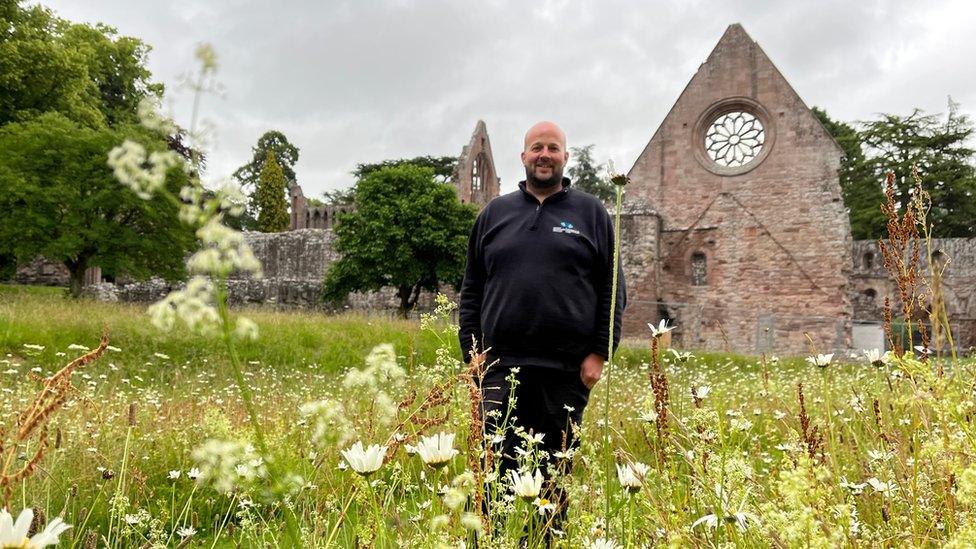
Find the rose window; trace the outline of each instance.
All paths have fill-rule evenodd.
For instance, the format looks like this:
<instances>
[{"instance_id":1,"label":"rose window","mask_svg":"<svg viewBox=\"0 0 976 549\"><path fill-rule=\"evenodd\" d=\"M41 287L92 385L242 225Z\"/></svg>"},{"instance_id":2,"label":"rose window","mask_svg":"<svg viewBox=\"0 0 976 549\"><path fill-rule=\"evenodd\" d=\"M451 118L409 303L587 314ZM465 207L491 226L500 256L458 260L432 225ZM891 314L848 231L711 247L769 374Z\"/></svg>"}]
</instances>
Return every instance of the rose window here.
<instances>
[{"instance_id":1,"label":"rose window","mask_svg":"<svg viewBox=\"0 0 976 549\"><path fill-rule=\"evenodd\" d=\"M706 129L704 143L705 150L711 160L720 166L733 168L742 166L754 160L762 151L765 140L765 130L761 122L756 116L744 111L734 111L722 115L715 119Z\"/></svg>"}]
</instances>

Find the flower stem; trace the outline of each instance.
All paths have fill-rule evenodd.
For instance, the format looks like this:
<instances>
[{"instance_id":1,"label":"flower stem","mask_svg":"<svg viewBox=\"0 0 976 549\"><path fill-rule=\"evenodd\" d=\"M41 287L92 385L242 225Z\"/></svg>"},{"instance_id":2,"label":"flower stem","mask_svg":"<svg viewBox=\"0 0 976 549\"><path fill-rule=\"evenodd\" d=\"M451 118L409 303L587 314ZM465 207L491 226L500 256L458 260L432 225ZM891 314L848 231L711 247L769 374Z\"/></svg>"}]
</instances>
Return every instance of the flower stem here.
<instances>
[{"instance_id":1,"label":"flower stem","mask_svg":"<svg viewBox=\"0 0 976 549\"><path fill-rule=\"evenodd\" d=\"M612 474L614 466L610 443L610 424L609 420L611 377L613 362L613 350L618 277L620 226L620 214L623 190L621 186L615 184L616 199L614 217L614 245L612 267L612 278L611 297L609 317L609 329L606 371L603 426L606 475L605 490L605 522L609 527L610 521L611 497L610 493L611 489Z\"/></svg>"}]
</instances>

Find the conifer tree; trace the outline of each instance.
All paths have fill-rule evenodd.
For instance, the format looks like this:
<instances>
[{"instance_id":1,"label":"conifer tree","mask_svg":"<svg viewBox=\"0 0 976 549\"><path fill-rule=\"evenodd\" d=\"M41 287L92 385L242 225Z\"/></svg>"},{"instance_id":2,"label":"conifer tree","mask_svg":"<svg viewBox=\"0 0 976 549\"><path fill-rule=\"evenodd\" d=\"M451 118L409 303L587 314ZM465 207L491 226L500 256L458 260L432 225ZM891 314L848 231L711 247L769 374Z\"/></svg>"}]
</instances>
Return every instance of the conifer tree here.
<instances>
[{"instance_id":1,"label":"conifer tree","mask_svg":"<svg viewBox=\"0 0 976 549\"><path fill-rule=\"evenodd\" d=\"M288 212L285 191L286 184L283 172L273 151L269 151L267 158L261 173L256 194L257 204L259 209L258 222L258 230L264 232L279 232L287 230L290 224L290 217Z\"/></svg>"}]
</instances>

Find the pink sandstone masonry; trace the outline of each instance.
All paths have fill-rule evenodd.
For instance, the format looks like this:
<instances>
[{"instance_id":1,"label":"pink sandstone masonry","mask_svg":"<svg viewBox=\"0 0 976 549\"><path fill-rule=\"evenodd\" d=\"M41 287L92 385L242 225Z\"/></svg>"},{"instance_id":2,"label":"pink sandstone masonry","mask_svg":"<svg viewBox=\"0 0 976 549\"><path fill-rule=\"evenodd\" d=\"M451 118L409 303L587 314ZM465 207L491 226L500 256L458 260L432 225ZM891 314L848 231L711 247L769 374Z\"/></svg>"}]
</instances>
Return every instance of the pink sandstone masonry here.
<instances>
[{"instance_id":1,"label":"pink sandstone masonry","mask_svg":"<svg viewBox=\"0 0 976 549\"><path fill-rule=\"evenodd\" d=\"M628 202L654 210L660 219L657 236L626 234L625 246L657 245L650 263L627 267L633 303L624 321L625 334L641 330L643 323L669 317L678 327L673 335L677 345L687 348L726 349L743 352L806 352L810 347L808 335L818 352L849 348L852 309L848 294L852 242L837 175L841 150L757 44L737 25L731 25L682 93L629 173ZM724 142L731 148L717 150Z\"/></svg>"}]
</instances>

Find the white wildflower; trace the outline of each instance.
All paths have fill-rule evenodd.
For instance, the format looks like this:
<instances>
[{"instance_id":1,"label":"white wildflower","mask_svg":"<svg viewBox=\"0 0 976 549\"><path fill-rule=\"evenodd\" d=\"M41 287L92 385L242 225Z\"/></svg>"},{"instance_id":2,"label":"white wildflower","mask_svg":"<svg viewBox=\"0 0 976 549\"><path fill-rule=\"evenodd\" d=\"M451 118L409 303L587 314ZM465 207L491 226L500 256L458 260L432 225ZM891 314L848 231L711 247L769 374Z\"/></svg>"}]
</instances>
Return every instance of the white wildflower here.
<instances>
[{"instance_id":1,"label":"white wildflower","mask_svg":"<svg viewBox=\"0 0 976 549\"><path fill-rule=\"evenodd\" d=\"M629 493L633 494L639 491L642 487L645 478L650 469L648 465L638 462L633 463L627 463L622 466L619 464L616 465L618 480L623 488Z\"/></svg>"},{"instance_id":2,"label":"white wildflower","mask_svg":"<svg viewBox=\"0 0 976 549\"><path fill-rule=\"evenodd\" d=\"M214 332L220 321L220 317L214 305L214 286L208 278L196 276L187 281L185 289L172 292L162 300L150 306L148 312L154 325L161 330L167 331L173 328L177 319L181 319L191 330L205 334Z\"/></svg>"},{"instance_id":3,"label":"white wildflower","mask_svg":"<svg viewBox=\"0 0 976 549\"><path fill-rule=\"evenodd\" d=\"M437 468L442 467L448 463L451 459L460 452L453 447L455 435L441 432L431 436L422 437L416 447L416 451L425 464Z\"/></svg>"},{"instance_id":4,"label":"white wildflower","mask_svg":"<svg viewBox=\"0 0 976 549\"><path fill-rule=\"evenodd\" d=\"M341 452L342 456L351 468L360 475L367 476L377 471L381 467L388 448L387 446L371 445L364 449L362 442L357 441L352 447Z\"/></svg>"},{"instance_id":5,"label":"white wildflower","mask_svg":"<svg viewBox=\"0 0 976 549\"><path fill-rule=\"evenodd\" d=\"M668 322L667 319L661 319L658 325L656 326L650 323L647 324L652 333L652 337L659 337L672 330L676 327L674 326L668 326Z\"/></svg>"},{"instance_id":6,"label":"white wildflower","mask_svg":"<svg viewBox=\"0 0 976 549\"><path fill-rule=\"evenodd\" d=\"M822 368L827 367L831 362L833 357L833 353L829 354L819 354L806 358L806 361L812 365Z\"/></svg>"},{"instance_id":7,"label":"white wildflower","mask_svg":"<svg viewBox=\"0 0 976 549\"><path fill-rule=\"evenodd\" d=\"M49 522L40 532L28 539L28 534L35 515L31 508L25 508L19 515L15 521L10 513L5 509L0 509L0 548L17 548L34 549L58 544L60 535L71 527L58 517Z\"/></svg>"},{"instance_id":8,"label":"white wildflower","mask_svg":"<svg viewBox=\"0 0 976 549\"><path fill-rule=\"evenodd\" d=\"M540 470L536 469L534 475L527 473L521 475L517 472L513 470L509 471L511 479L511 488L514 493L526 500L531 500L539 496L541 491L543 478Z\"/></svg>"},{"instance_id":9,"label":"white wildflower","mask_svg":"<svg viewBox=\"0 0 976 549\"><path fill-rule=\"evenodd\" d=\"M874 491L888 497L893 496L899 489L895 483L889 483L883 482L873 476L872 478L867 479L866 483L871 486Z\"/></svg>"},{"instance_id":10,"label":"white wildflower","mask_svg":"<svg viewBox=\"0 0 976 549\"><path fill-rule=\"evenodd\" d=\"M259 330L257 324L252 320L243 316L239 316L236 320L234 334L237 338L245 340L258 340Z\"/></svg>"}]
</instances>

